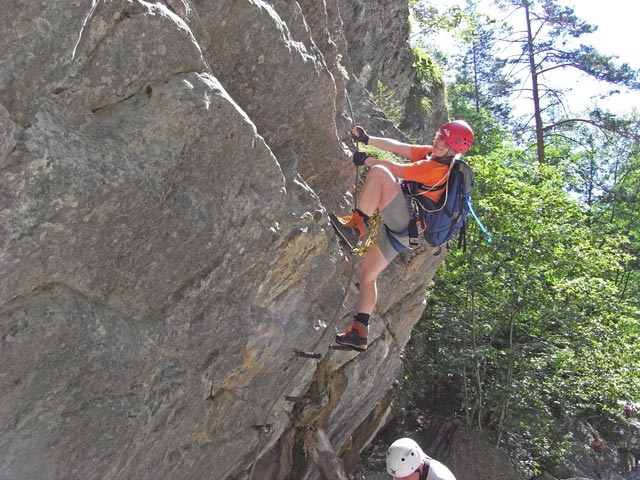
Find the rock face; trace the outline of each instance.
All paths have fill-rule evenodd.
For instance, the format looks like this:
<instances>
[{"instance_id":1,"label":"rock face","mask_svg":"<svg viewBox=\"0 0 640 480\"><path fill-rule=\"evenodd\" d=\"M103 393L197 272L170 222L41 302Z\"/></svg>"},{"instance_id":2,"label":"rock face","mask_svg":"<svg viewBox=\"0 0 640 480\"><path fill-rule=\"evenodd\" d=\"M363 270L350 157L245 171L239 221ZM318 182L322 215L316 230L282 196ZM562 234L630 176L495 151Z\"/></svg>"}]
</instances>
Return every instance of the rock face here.
<instances>
[{"instance_id":1,"label":"rock face","mask_svg":"<svg viewBox=\"0 0 640 480\"><path fill-rule=\"evenodd\" d=\"M404 119L401 128L417 142L431 143L436 129L448 120L443 85L419 86L413 66L416 60L408 45L410 30L407 20L407 2L376 0L353 0L349 2L341 2L341 13L344 20L348 55L352 62L352 70L357 79L371 92L377 92L380 84L395 93L394 99L402 110ZM418 99L418 95L428 98L431 107L429 112L425 112Z\"/></svg>"},{"instance_id":2,"label":"rock face","mask_svg":"<svg viewBox=\"0 0 640 480\"><path fill-rule=\"evenodd\" d=\"M304 449L308 430L325 430L334 448L343 455L360 450L383 423L391 397L391 383L401 372L400 353L423 309L424 286L443 259L424 249L399 257L379 280L380 302L372 323L371 349L362 354L327 351L336 328L348 323L357 288L350 258L344 254L327 223L327 210L350 209L353 172L347 144L352 109L359 124L399 135L369 102L357 78L366 61L351 44L354 32L342 13L362 8L362 2L343 0L84 1L48 2L35 0L2 3L0 91L0 351L0 479L136 478L255 479L319 478ZM397 77L412 75L402 31L388 25L365 34L391 45L384 66ZM396 21L406 22L406 1L366 2L390 7ZM295 357L294 349L327 353L322 360ZM368 21L378 24L384 12L377 11Z\"/></svg>"}]
</instances>

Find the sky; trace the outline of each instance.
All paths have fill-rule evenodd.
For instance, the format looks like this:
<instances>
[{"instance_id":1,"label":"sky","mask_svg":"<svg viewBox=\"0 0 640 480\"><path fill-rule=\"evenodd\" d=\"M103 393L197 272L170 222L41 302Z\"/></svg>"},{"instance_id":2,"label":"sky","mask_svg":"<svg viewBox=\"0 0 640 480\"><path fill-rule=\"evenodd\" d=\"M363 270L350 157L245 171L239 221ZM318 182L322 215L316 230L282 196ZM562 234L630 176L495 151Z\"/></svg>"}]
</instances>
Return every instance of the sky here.
<instances>
[{"instance_id":1,"label":"sky","mask_svg":"<svg viewBox=\"0 0 640 480\"><path fill-rule=\"evenodd\" d=\"M582 38L589 41L603 53L618 55L622 61L626 62L640 70L640 50L637 43L638 37L638 19L640 15L640 2L636 0L608 0L604 2L600 0L564 0L562 3L573 8L577 16L591 24L599 26L594 34L586 35Z\"/></svg>"},{"instance_id":2,"label":"sky","mask_svg":"<svg viewBox=\"0 0 640 480\"><path fill-rule=\"evenodd\" d=\"M640 18L640 2L636 0L563 0L558 3L572 7L576 15L583 20L599 27L594 33L581 37L581 41L594 47L603 54L619 56L618 63L627 63L636 70L640 69L640 48L638 48L638 18ZM628 113L634 108L640 112L640 92L634 92L617 95L602 103L614 111ZM587 107L590 103L587 99L589 95L581 94L575 86L569 98L576 98L576 102L584 101ZM597 89L595 82L579 79L579 85L584 83L585 87L590 83L595 83L592 88Z\"/></svg>"},{"instance_id":3,"label":"sky","mask_svg":"<svg viewBox=\"0 0 640 480\"><path fill-rule=\"evenodd\" d=\"M640 70L640 50L637 33L640 26L637 20L640 16L640 0L557 0L558 4L572 7L577 17L598 27L595 33L583 35L577 42L592 46L601 53L617 56L616 64L628 63L633 69ZM569 68L556 71L550 79L565 91L569 107L575 114L598 105L614 113L624 114L635 110L640 112L640 92L626 92L612 96L604 100L592 100L592 96L612 90L614 86L593 80L584 74L580 74L574 69ZM445 0L442 6L462 5L464 0ZM451 40L446 38L435 41L446 51L446 44ZM531 100L521 99L523 103Z\"/></svg>"}]
</instances>

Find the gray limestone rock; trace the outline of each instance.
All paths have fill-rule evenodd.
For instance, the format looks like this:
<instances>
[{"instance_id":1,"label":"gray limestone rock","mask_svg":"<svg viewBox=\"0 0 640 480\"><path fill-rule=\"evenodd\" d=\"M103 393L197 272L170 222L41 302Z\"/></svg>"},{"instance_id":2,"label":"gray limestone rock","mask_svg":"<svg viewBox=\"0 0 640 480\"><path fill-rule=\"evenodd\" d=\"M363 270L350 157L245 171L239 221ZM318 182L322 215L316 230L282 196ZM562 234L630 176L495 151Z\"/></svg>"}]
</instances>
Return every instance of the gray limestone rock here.
<instances>
[{"instance_id":1,"label":"gray limestone rock","mask_svg":"<svg viewBox=\"0 0 640 480\"><path fill-rule=\"evenodd\" d=\"M327 354L335 330L348 323L357 289L349 260L328 226L327 209L350 208L353 173L348 146L349 94L358 100L357 120L374 114L350 65L363 62L349 57L341 2L235 1L94 1L46 2L38 0L3 5L0 82L0 392L0 479L123 478L246 478L253 466L256 478L317 478L317 472L300 453L304 429L320 424L340 452L360 450L385 420L392 381L401 374L400 353L423 309L424 287L442 261L428 249L402 255L380 278L381 301L372 323L371 349L361 354L330 351L321 361L295 357L294 348ZM286 395L310 399L301 405L287 400Z\"/></svg>"}]
</instances>

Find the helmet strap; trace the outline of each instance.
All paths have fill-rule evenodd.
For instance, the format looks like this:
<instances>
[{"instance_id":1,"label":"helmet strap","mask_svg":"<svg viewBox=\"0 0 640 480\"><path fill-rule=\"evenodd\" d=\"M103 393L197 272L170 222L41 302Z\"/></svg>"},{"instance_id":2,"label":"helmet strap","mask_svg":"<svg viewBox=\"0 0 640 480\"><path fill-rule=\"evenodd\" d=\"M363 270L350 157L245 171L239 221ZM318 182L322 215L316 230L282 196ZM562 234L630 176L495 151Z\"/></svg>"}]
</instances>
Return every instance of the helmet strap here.
<instances>
[{"instance_id":1,"label":"helmet strap","mask_svg":"<svg viewBox=\"0 0 640 480\"><path fill-rule=\"evenodd\" d=\"M422 469L420 473L419 480L426 480L428 476L429 472L429 465L424 462L424 460L423 459L422 468Z\"/></svg>"},{"instance_id":2,"label":"helmet strap","mask_svg":"<svg viewBox=\"0 0 640 480\"><path fill-rule=\"evenodd\" d=\"M455 154L449 156L447 151L447 155L440 157L431 157L431 160L433 160L439 163L446 164L450 164L455 157Z\"/></svg>"}]
</instances>

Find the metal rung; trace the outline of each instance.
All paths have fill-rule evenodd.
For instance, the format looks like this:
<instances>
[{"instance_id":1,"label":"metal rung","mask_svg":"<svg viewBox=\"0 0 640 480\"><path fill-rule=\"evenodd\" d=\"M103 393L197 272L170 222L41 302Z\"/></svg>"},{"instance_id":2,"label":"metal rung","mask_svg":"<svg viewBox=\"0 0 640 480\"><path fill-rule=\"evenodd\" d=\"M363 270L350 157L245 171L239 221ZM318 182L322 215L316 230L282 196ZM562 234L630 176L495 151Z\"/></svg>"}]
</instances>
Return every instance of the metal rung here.
<instances>
[{"instance_id":1,"label":"metal rung","mask_svg":"<svg viewBox=\"0 0 640 480\"><path fill-rule=\"evenodd\" d=\"M270 433L272 426L272 424L267 424L263 425L253 425L252 427L253 429L263 433Z\"/></svg>"},{"instance_id":2,"label":"metal rung","mask_svg":"<svg viewBox=\"0 0 640 480\"><path fill-rule=\"evenodd\" d=\"M322 358L322 354L314 352L309 352L298 350L294 350L294 355L299 356L297 357L309 358L320 359Z\"/></svg>"}]
</instances>

